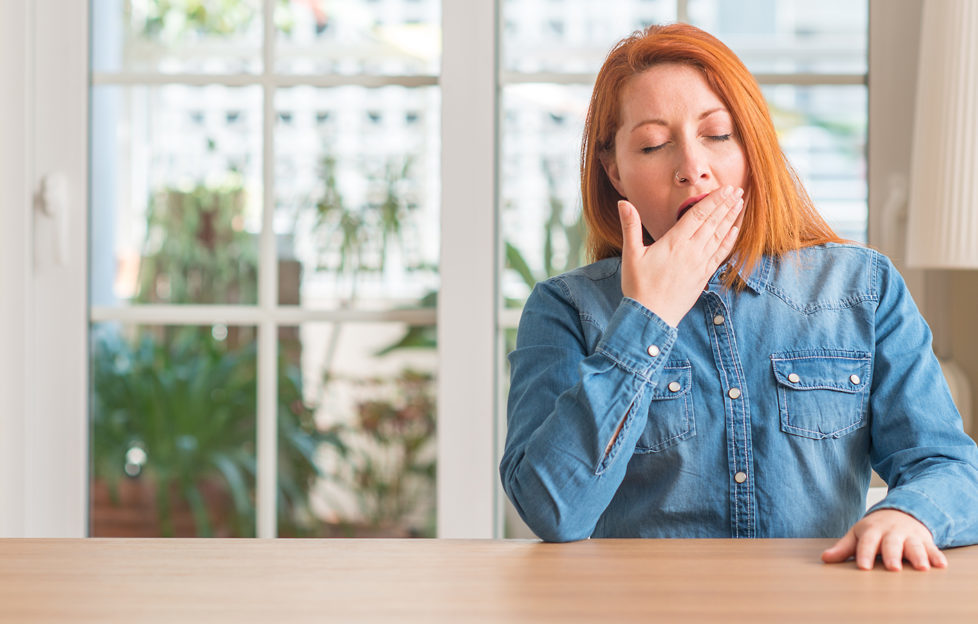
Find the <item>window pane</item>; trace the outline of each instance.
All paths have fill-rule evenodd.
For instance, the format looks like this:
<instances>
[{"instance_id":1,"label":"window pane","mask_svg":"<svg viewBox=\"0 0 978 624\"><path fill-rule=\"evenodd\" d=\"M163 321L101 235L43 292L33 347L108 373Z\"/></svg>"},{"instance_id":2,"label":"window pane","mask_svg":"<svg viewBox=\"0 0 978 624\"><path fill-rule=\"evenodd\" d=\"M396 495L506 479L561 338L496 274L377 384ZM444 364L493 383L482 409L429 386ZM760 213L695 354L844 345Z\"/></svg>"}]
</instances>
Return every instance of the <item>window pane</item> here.
<instances>
[{"instance_id":1,"label":"window pane","mask_svg":"<svg viewBox=\"0 0 978 624\"><path fill-rule=\"evenodd\" d=\"M604 58L613 45L631 32L645 27L650 24L676 20L676 4L674 0L617 0L613 3L597 2L590 0L505 0L503 4L503 32L502 65L505 70L519 72L597 73Z\"/></svg>"},{"instance_id":2,"label":"window pane","mask_svg":"<svg viewBox=\"0 0 978 624\"><path fill-rule=\"evenodd\" d=\"M863 85L802 87L789 85L775 85L762 87L774 120L782 147L817 208L841 237L863 243L867 240L868 214L866 169L867 111L867 88Z\"/></svg>"},{"instance_id":3,"label":"window pane","mask_svg":"<svg viewBox=\"0 0 978 624\"><path fill-rule=\"evenodd\" d=\"M691 22L715 35L737 53L752 72L815 73L846 73L863 74L867 69L868 8L865 0L719 0L689 0L688 8Z\"/></svg>"},{"instance_id":4,"label":"window pane","mask_svg":"<svg viewBox=\"0 0 978 624\"><path fill-rule=\"evenodd\" d=\"M279 392L279 532L280 536L391 537L435 537L435 463L436 447L435 374L437 363L434 326L410 326L399 323L311 323L280 329Z\"/></svg>"},{"instance_id":5,"label":"window pane","mask_svg":"<svg viewBox=\"0 0 978 624\"><path fill-rule=\"evenodd\" d=\"M92 0L92 65L95 72L146 71L169 73L233 73L261 71L262 15L261 0Z\"/></svg>"},{"instance_id":6,"label":"window pane","mask_svg":"<svg viewBox=\"0 0 978 624\"><path fill-rule=\"evenodd\" d=\"M91 332L91 523L91 536L255 536L255 493L256 379L255 330L250 327L217 325L204 327L138 326L105 323L93 325Z\"/></svg>"},{"instance_id":7,"label":"window pane","mask_svg":"<svg viewBox=\"0 0 978 624\"><path fill-rule=\"evenodd\" d=\"M279 302L317 308L372 308L411 305L434 305L433 298L438 286L440 117L438 88L432 87L410 88L401 87L365 88L351 87L330 88L299 87L279 90L276 96L276 204L275 225L283 269Z\"/></svg>"},{"instance_id":8,"label":"window pane","mask_svg":"<svg viewBox=\"0 0 978 624\"><path fill-rule=\"evenodd\" d=\"M535 282L585 263L581 211L579 166L581 138L591 87L582 85L523 84L504 87L502 100L504 113L502 125L501 158L502 231L506 247L506 267L501 287L508 306L520 306Z\"/></svg>"},{"instance_id":9,"label":"window pane","mask_svg":"<svg viewBox=\"0 0 978 624\"><path fill-rule=\"evenodd\" d=\"M120 303L255 303L257 299L257 255L261 218L261 91L259 87L231 88L213 86L93 87L92 138L92 303L99 306Z\"/></svg>"},{"instance_id":10,"label":"window pane","mask_svg":"<svg viewBox=\"0 0 978 624\"><path fill-rule=\"evenodd\" d=\"M398 75L437 74L440 68L441 44L441 3L437 0L351 0L316 2L305 0L286 0L276 4L276 70L285 73L357 75L362 74Z\"/></svg>"}]
</instances>

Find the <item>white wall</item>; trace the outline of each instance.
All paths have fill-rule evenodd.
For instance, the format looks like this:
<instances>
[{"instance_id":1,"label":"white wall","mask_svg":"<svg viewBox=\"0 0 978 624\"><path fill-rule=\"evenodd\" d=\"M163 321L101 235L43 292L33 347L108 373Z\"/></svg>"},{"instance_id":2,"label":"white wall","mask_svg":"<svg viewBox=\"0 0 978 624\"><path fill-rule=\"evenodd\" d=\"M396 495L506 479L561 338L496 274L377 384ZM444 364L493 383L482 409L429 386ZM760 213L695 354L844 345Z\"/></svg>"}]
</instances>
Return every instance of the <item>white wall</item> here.
<instances>
[{"instance_id":1,"label":"white wall","mask_svg":"<svg viewBox=\"0 0 978 624\"><path fill-rule=\"evenodd\" d=\"M895 179L909 181L917 63L923 0L870 0L870 122L868 147L870 222L869 243L892 258L906 279L915 300L934 332L935 346L940 356L952 358L968 376L972 390L971 414L978 410L978 330L975 320L978 315L978 271L912 270L904 268L905 224L887 206L895 200L890 182ZM973 423L970 433L975 436L978 431Z\"/></svg>"}]
</instances>

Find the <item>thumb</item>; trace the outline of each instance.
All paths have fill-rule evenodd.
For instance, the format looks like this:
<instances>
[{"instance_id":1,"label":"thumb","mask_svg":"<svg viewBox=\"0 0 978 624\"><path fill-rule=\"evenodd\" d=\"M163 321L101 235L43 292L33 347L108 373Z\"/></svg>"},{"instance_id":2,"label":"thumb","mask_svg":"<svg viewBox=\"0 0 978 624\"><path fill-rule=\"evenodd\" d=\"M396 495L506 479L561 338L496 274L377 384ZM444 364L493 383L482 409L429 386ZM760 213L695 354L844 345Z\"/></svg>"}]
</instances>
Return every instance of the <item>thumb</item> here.
<instances>
[{"instance_id":1,"label":"thumb","mask_svg":"<svg viewBox=\"0 0 978 624\"><path fill-rule=\"evenodd\" d=\"M626 200L619 200L618 205L619 213L622 230L622 256L630 255L628 256L638 255L644 247L642 228L641 221L636 209L631 203Z\"/></svg>"},{"instance_id":2,"label":"thumb","mask_svg":"<svg viewBox=\"0 0 978 624\"><path fill-rule=\"evenodd\" d=\"M855 555L857 540L854 530L850 529L847 533L830 548L824 551L821 557L824 563L837 563L845 561Z\"/></svg>"}]
</instances>

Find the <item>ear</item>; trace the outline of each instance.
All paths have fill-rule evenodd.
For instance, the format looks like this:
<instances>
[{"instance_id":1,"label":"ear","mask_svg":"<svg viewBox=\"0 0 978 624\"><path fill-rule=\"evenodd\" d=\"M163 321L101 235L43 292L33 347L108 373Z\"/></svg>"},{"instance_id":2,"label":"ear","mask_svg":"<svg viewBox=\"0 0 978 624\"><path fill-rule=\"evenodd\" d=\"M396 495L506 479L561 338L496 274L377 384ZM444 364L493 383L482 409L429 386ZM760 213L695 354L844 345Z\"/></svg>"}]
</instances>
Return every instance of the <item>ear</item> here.
<instances>
[{"instance_id":1,"label":"ear","mask_svg":"<svg viewBox=\"0 0 978 624\"><path fill-rule=\"evenodd\" d=\"M615 156L613 151L604 151L600 157L601 163L608 178L615 189L622 197L627 199L622 187L618 168Z\"/></svg>"}]
</instances>

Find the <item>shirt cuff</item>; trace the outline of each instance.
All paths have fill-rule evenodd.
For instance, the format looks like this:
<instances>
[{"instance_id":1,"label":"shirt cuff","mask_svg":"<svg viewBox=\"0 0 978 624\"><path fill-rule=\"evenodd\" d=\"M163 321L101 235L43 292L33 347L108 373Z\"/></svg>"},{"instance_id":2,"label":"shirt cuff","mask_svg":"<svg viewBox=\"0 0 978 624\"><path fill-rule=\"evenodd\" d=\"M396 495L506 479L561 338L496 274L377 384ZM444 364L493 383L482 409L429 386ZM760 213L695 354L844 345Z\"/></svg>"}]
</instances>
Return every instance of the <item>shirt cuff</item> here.
<instances>
[{"instance_id":1,"label":"shirt cuff","mask_svg":"<svg viewBox=\"0 0 978 624\"><path fill-rule=\"evenodd\" d=\"M653 312L635 300L624 297L610 320L596 349L623 369L642 378L645 382L654 386L658 372L666 362L677 337L678 331L669 325Z\"/></svg>"},{"instance_id":2,"label":"shirt cuff","mask_svg":"<svg viewBox=\"0 0 978 624\"><path fill-rule=\"evenodd\" d=\"M947 515L933 499L923 492L905 486L891 490L882 501L872 506L866 513L870 513L881 509L894 509L909 514L927 527L930 531L937 546L943 548L950 545L953 532L953 519Z\"/></svg>"}]
</instances>

